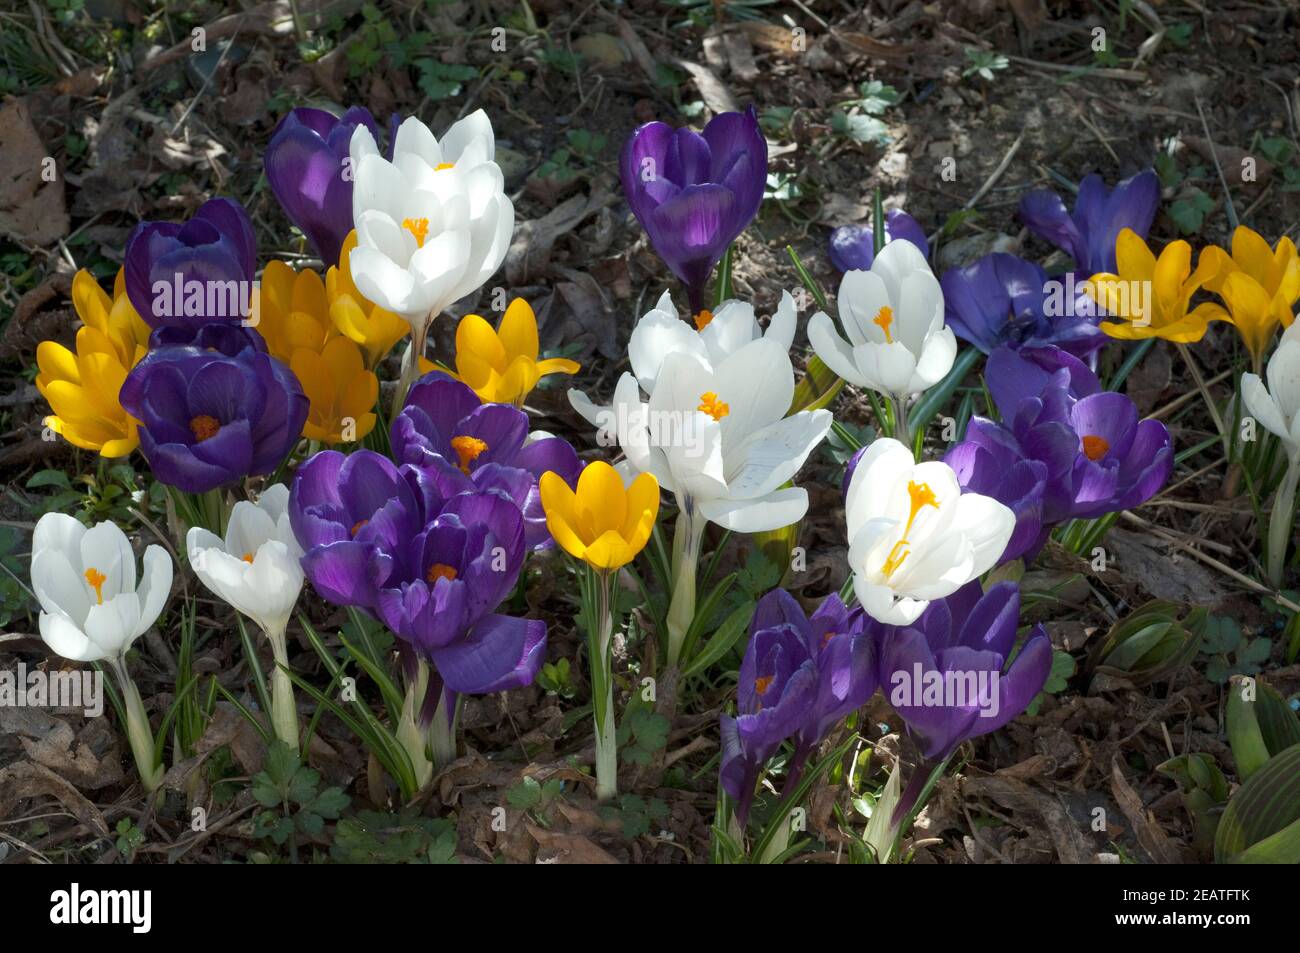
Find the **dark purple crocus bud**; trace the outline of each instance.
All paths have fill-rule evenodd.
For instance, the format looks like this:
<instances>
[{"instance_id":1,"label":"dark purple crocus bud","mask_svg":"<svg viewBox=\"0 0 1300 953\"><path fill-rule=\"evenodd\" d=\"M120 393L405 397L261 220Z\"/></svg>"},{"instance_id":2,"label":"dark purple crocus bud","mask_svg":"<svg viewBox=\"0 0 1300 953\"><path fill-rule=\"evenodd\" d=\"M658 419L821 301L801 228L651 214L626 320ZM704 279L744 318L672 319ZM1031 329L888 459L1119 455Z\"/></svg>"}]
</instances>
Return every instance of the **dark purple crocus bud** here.
<instances>
[{"instance_id":1,"label":"dark purple crocus bud","mask_svg":"<svg viewBox=\"0 0 1300 953\"><path fill-rule=\"evenodd\" d=\"M659 256L685 285L693 315L704 310L705 291L710 275L727 248L755 218L762 200L767 174L767 147L753 105L745 112L718 113L699 134L685 128L676 130L661 121L641 125L628 139L621 153L620 178L629 206L640 222Z\"/></svg>"},{"instance_id":2,"label":"dark purple crocus bud","mask_svg":"<svg viewBox=\"0 0 1300 953\"><path fill-rule=\"evenodd\" d=\"M1020 595L1016 584L1003 581L984 593L976 580L944 599L932 601L916 621L907 626L888 626L868 619L867 630L877 649L879 686L927 760L939 762L951 755L962 742L995 731L1021 714L1042 689L1051 670L1053 650L1049 636L1041 625L1033 627L1011 659L1017 642Z\"/></svg>"},{"instance_id":3,"label":"dark purple crocus bud","mask_svg":"<svg viewBox=\"0 0 1300 953\"><path fill-rule=\"evenodd\" d=\"M1159 181L1154 171L1147 169L1123 180L1112 191L1097 174L1088 175L1081 181L1073 213L1067 212L1061 197L1049 189L1031 191L1022 197L1018 215L1029 230L1072 256L1083 281L1096 273L1116 273L1116 241L1123 228L1130 228L1145 240L1155 215L1160 197Z\"/></svg>"},{"instance_id":4,"label":"dark purple crocus bud","mask_svg":"<svg viewBox=\"0 0 1300 953\"><path fill-rule=\"evenodd\" d=\"M1076 308L1076 296L1065 280L1050 279L1038 265L1007 253L992 253L967 266L947 270L941 278L946 322L956 335L972 344L986 355L1003 344L1014 348L1056 346L1080 358L1087 358L1105 344L1106 337L1097 326L1096 308Z\"/></svg>"},{"instance_id":5,"label":"dark purple crocus bud","mask_svg":"<svg viewBox=\"0 0 1300 953\"><path fill-rule=\"evenodd\" d=\"M737 714L719 716L723 747L720 775L722 787L737 803L737 817L743 827L755 792L755 785L766 763L786 739L794 738L796 751L789 767L786 791L792 790L809 755L839 720L865 703L876 690L873 645L865 635L866 616L860 608L849 611L833 593L810 619L790 593L777 588L760 599L750 626L750 638L741 666L737 691Z\"/></svg>"},{"instance_id":6,"label":"dark purple crocus bud","mask_svg":"<svg viewBox=\"0 0 1300 953\"><path fill-rule=\"evenodd\" d=\"M363 449L346 456L333 450L317 453L300 468L290 492L289 515L297 539L304 549L303 568L316 590L333 603L363 607L384 622L415 654L435 667L447 691L460 693L489 693L530 684L544 660L546 628L542 621L505 617L494 612L516 584L525 552L522 516L513 502L495 490L442 495L436 477L416 466L396 466L384 456Z\"/></svg>"},{"instance_id":7,"label":"dark purple crocus bud","mask_svg":"<svg viewBox=\"0 0 1300 953\"><path fill-rule=\"evenodd\" d=\"M342 246L353 226L352 176L344 173L351 137L357 125L365 125L378 142L380 130L370 112L363 107L351 107L340 117L319 109L300 107L290 111L279 122L265 150L264 165L268 183L290 221L302 231L327 267L338 264Z\"/></svg>"},{"instance_id":8,"label":"dark purple crocus bud","mask_svg":"<svg viewBox=\"0 0 1300 953\"><path fill-rule=\"evenodd\" d=\"M188 222L139 222L127 240L124 260L125 284L130 301L143 320L153 328L170 327L194 333L208 323L239 323L250 314L256 265L255 236L248 215L238 202L219 197L205 202Z\"/></svg>"},{"instance_id":9,"label":"dark purple crocus bud","mask_svg":"<svg viewBox=\"0 0 1300 953\"><path fill-rule=\"evenodd\" d=\"M875 257L873 229L871 225L844 225L833 230L829 240L829 258L833 266L840 272L855 270L870 270ZM895 240L911 241L928 259L929 249L927 237L921 226L913 217L898 209L885 212L885 243Z\"/></svg>"},{"instance_id":10,"label":"dark purple crocus bud","mask_svg":"<svg viewBox=\"0 0 1300 953\"><path fill-rule=\"evenodd\" d=\"M390 435L393 457L399 462L420 466L436 476L441 490L447 497L462 491L497 489L514 500L524 518L526 543L529 548L553 546L537 485L542 473L553 470L575 489L583 465L568 442L558 437L542 434L530 440L527 414L508 404L482 404L473 389L441 372L430 372L411 387L403 410L393 422Z\"/></svg>"},{"instance_id":11,"label":"dark purple crocus bud","mask_svg":"<svg viewBox=\"0 0 1300 953\"><path fill-rule=\"evenodd\" d=\"M171 347L151 352L129 373L118 395L123 407L140 421L140 446L156 478L189 493L200 493L235 483L249 476L270 474L285 458L300 435L310 405L296 378L284 364L250 347L233 356L191 347Z\"/></svg>"}]
</instances>

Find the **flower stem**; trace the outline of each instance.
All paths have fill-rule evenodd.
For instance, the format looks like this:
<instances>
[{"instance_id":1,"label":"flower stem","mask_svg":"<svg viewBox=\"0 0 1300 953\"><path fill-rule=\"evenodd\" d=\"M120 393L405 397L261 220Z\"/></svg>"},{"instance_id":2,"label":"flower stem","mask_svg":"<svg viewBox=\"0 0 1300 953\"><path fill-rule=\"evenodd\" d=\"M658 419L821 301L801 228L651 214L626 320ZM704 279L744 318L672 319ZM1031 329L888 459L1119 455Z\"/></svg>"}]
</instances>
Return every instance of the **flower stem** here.
<instances>
[{"instance_id":1,"label":"flower stem","mask_svg":"<svg viewBox=\"0 0 1300 953\"><path fill-rule=\"evenodd\" d=\"M1289 461L1285 475L1278 489L1270 517L1266 557L1266 567L1270 582L1275 590L1282 587L1287 546L1291 536L1297 487L1297 483L1300 478L1300 460Z\"/></svg>"},{"instance_id":2,"label":"flower stem","mask_svg":"<svg viewBox=\"0 0 1300 953\"><path fill-rule=\"evenodd\" d=\"M118 681L126 714L128 739L143 786L151 794L158 789L165 773L162 764L156 759L154 737L139 691L127 671L124 659L119 657L106 660Z\"/></svg>"},{"instance_id":3,"label":"flower stem","mask_svg":"<svg viewBox=\"0 0 1300 953\"><path fill-rule=\"evenodd\" d=\"M907 398L891 397L894 419L894 438L910 449L912 445L907 416Z\"/></svg>"},{"instance_id":4,"label":"flower stem","mask_svg":"<svg viewBox=\"0 0 1300 953\"><path fill-rule=\"evenodd\" d=\"M617 576L616 570L593 571L595 606L593 621L595 625L589 629L589 663L591 667L592 699L596 739L597 800L606 801L617 795L617 744L613 694L612 661L612 638L614 619L613 589Z\"/></svg>"},{"instance_id":5,"label":"flower stem","mask_svg":"<svg viewBox=\"0 0 1300 953\"><path fill-rule=\"evenodd\" d=\"M417 789L423 789L433 776L433 765L426 752L426 736L418 724L418 714L422 707L429 680L429 669L426 661L418 660L416 677L408 681L402 709L395 732L398 741L406 752L413 766Z\"/></svg>"},{"instance_id":6,"label":"flower stem","mask_svg":"<svg viewBox=\"0 0 1300 953\"><path fill-rule=\"evenodd\" d=\"M436 315L431 313L417 326L413 326L410 342L403 360L401 372L394 397L391 413L392 418L396 418L404 406L405 400L410 388L420 376L419 359L424 353L429 330Z\"/></svg>"},{"instance_id":7,"label":"flower stem","mask_svg":"<svg viewBox=\"0 0 1300 953\"><path fill-rule=\"evenodd\" d=\"M684 660L680 658L688 631L694 619L696 604L696 583L698 561L705 521L693 512L693 504L688 499L678 514L675 532L674 553L679 542L681 547L680 558L675 560L672 597L667 618L668 642L667 665L672 668Z\"/></svg>"},{"instance_id":8,"label":"flower stem","mask_svg":"<svg viewBox=\"0 0 1300 953\"><path fill-rule=\"evenodd\" d=\"M427 729L427 735L434 765L440 769L453 762L457 755L455 731L460 696L444 688L439 693L439 697L434 715Z\"/></svg>"},{"instance_id":9,"label":"flower stem","mask_svg":"<svg viewBox=\"0 0 1300 953\"><path fill-rule=\"evenodd\" d=\"M265 630L266 636L272 647L274 662L271 684L271 722L276 737L297 753L299 749L299 726L293 687L288 671L287 639L285 631L282 627L279 631Z\"/></svg>"}]
</instances>

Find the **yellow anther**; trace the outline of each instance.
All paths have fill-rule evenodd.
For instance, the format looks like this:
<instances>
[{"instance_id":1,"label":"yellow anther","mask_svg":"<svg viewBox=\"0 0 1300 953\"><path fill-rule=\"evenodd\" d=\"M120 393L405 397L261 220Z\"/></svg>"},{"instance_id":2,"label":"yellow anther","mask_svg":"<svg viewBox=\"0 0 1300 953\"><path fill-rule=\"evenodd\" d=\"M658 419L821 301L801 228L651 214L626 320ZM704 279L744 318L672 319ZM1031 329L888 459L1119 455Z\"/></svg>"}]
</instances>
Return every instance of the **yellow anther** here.
<instances>
[{"instance_id":1,"label":"yellow anther","mask_svg":"<svg viewBox=\"0 0 1300 953\"><path fill-rule=\"evenodd\" d=\"M883 574L888 578L900 567L910 551L910 544L907 538L917 516L922 508L928 505L938 509L939 505L937 498L928 484L909 481L908 490L910 501L910 512L901 537L892 548L882 568Z\"/></svg>"},{"instance_id":2,"label":"yellow anther","mask_svg":"<svg viewBox=\"0 0 1300 953\"><path fill-rule=\"evenodd\" d=\"M419 247L423 246L428 233L429 223L427 218L419 218L417 219L407 218L402 220L402 227L411 232L415 238Z\"/></svg>"},{"instance_id":3,"label":"yellow anther","mask_svg":"<svg viewBox=\"0 0 1300 953\"><path fill-rule=\"evenodd\" d=\"M488 449L488 444L480 439L470 436L456 436L449 442L459 457L459 467L465 474L469 475L469 465Z\"/></svg>"},{"instance_id":4,"label":"yellow anther","mask_svg":"<svg viewBox=\"0 0 1300 953\"><path fill-rule=\"evenodd\" d=\"M894 317L893 309L887 305L881 307L872 322L880 327L884 333L887 343L893 343L893 339L891 333L891 328Z\"/></svg>"},{"instance_id":5,"label":"yellow anther","mask_svg":"<svg viewBox=\"0 0 1300 953\"><path fill-rule=\"evenodd\" d=\"M707 392L701 395L701 402L697 409L701 412L711 416L716 422L729 415L729 404L720 401L716 392Z\"/></svg>"},{"instance_id":6,"label":"yellow anther","mask_svg":"<svg viewBox=\"0 0 1300 953\"><path fill-rule=\"evenodd\" d=\"M106 575L92 567L85 570L84 575L89 585L94 589L98 605L103 603L102 588L107 579Z\"/></svg>"}]
</instances>

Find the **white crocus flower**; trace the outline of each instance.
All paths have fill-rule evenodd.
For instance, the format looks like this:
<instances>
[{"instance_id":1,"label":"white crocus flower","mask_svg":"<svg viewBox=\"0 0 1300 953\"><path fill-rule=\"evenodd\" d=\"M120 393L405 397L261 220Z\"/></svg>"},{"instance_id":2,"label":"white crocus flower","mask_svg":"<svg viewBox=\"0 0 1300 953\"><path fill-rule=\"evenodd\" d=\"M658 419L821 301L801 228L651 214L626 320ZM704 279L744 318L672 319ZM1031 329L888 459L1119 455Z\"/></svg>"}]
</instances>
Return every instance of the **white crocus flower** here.
<instances>
[{"instance_id":1,"label":"white crocus flower","mask_svg":"<svg viewBox=\"0 0 1300 953\"><path fill-rule=\"evenodd\" d=\"M830 318L823 311L813 315L808 326L809 341L818 357L841 378L857 386L870 388L894 400L896 411L906 412L906 402L944 378L952 367L958 348L952 331L944 325L944 301L941 287L919 249L909 242L897 241L886 244L868 271L852 270L845 274L838 291L837 302L847 341L839 334Z\"/></svg>"},{"instance_id":2,"label":"white crocus flower","mask_svg":"<svg viewBox=\"0 0 1300 953\"><path fill-rule=\"evenodd\" d=\"M846 494L846 518L850 565L856 594L867 613L884 624L903 625L916 621L930 601L947 597L994 566L1014 531L1015 517L1010 508L991 498L961 491L952 468L937 460L917 464L908 448L894 439L882 438L873 442L861 456Z\"/></svg>"},{"instance_id":3,"label":"white crocus flower","mask_svg":"<svg viewBox=\"0 0 1300 953\"><path fill-rule=\"evenodd\" d=\"M272 721L277 737L296 750L298 746L297 716L292 683L286 671L288 665L286 629L305 579L300 563L303 552L292 531L287 510L289 489L280 483L265 489L256 503L239 500L232 509L224 540L206 529L193 526L186 537L189 562L206 588L259 625L271 643L276 668L272 678Z\"/></svg>"},{"instance_id":4,"label":"white crocus flower","mask_svg":"<svg viewBox=\"0 0 1300 953\"><path fill-rule=\"evenodd\" d=\"M1300 322L1295 322L1285 330L1266 367L1267 387L1257 374L1247 373L1242 376L1242 395L1247 409L1260 425L1280 438L1290 459L1300 461Z\"/></svg>"},{"instance_id":5,"label":"white crocus flower","mask_svg":"<svg viewBox=\"0 0 1300 953\"><path fill-rule=\"evenodd\" d=\"M1267 387L1258 375L1249 372L1242 376L1242 397L1247 409L1260 425L1278 437L1287 455L1288 465L1284 478L1279 486L1270 517L1268 541L1266 551L1266 567L1271 581L1276 588L1281 588L1286 550L1293 528L1292 522L1297 485L1300 480L1300 322L1294 322L1284 332L1265 369Z\"/></svg>"},{"instance_id":6,"label":"white crocus flower","mask_svg":"<svg viewBox=\"0 0 1300 953\"><path fill-rule=\"evenodd\" d=\"M674 585L669 617L669 665L675 664L694 613L696 568L703 529L709 520L735 532L754 533L782 528L802 518L809 506L805 489L786 486L830 428L832 418L828 410L806 411L786 417L794 392L793 370L785 342L761 337L722 357L716 365L689 351L670 351L656 372L649 400L642 402L637 376L623 374L603 430L616 433L630 464L639 471L653 473L662 487L675 494L679 513L674 549Z\"/></svg>"},{"instance_id":7,"label":"white crocus flower","mask_svg":"<svg viewBox=\"0 0 1300 953\"><path fill-rule=\"evenodd\" d=\"M778 343L788 354L795 336L797 311L794 297L787 291L783 291L779 306L771 316L765 332L760 324L752 304L738 299L727 299L713 312L703 312L690 322L680 319L669 292L665 291L654 308L641 317L635 326L628 343L628 353L633 375L646 394L653 392L660 368L668 354L682 352L693 354L714 366L752 341L764 339ZM582 391L571 388L569 395L571 404L589 422L597 424L607 409L596 404Z\"/></svg>"},{"instance_id":8,"label":"white crocus flower","mask_svg":"<svg viewBox=\"0 0 1300 953\"><path fill-rule=\"evenodd\" d=\"M57 654L76 661L103 662L118 679L127 715L128 738L144 785L150 793L160 785L164 771L154 755L154 740L140 695L126 669L125 656L134 640L150 628L159 617L170 591L174 564L165 550L156 544L145 548L142 578L137 586L136 558L124 532L112 522L102 522L89 529L69 514L48 513L37 522L33 538L31 571L32 589L42 609L38 622L43 640Z\"/></svg>"},{"instance_id":9,"label":"white crocus flower","mask_svg":"<svg viewBox=\"0 0 1300 953\"><path fill-rule=\"evenodd\" d=\"M500 265L509 246L514 223L514 208L504 191L503 173L494 160L494 133L485 112L479 110L452 125L440 141L414 116L403 121L396 134L391 162L380 154L371 132L359 124L350 142L350 163L354 179L353 213L358 243L349 260L353 278L361 294L382 307L403 316L412 326L412 342L398 392L398 410L410 384L418 374L417 356L421 355L430 322L451 304L479 288Z\"/></svg>"}]
</instances>

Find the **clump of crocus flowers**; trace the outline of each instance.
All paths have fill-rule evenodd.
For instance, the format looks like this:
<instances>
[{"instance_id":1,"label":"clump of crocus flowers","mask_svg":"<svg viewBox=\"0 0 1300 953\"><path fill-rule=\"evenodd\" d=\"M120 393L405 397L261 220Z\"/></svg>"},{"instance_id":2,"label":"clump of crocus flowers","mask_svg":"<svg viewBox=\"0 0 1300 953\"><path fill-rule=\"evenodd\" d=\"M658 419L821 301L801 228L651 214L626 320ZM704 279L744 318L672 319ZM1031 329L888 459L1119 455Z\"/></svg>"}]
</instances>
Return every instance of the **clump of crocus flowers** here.
<instances>
[{"instance_id":1,"label":"clump of crocus flowers","mask_svg":"<svg viewBox=\"0 0 1300 953\"><path fill-rule=\"evenodd\" d=\"M759 213L769 160L754 110L716 115L699 133L652 122L633 132L620 157L624 195L673 281L631 330L626 371L601 401L574 387L568 397L609 456L533 426L529 396L551 375L576 375L576 361L543 354L537 316L525 299L501 300L499 320L467 313L456 327L454 352L433 365L426 352L430 322L481 289L502 262L515 224L487 114L476 111L437 135L414 116L396 125L386 152L374 117L355 107L341 116L296 109L277 126L264 161L271 189L321 268L266 261L260 271L252 222L236 201L213 198L182 222L142 222L130 237L112 297L81 271L72 292L82 323L74 349L41 344L37 385L52 407L48 425L78 447L119 459L139 448L184 534L178 551L206 589L260 629L273 660L265 733L296 750L304 745L289 634L295 619L311 635L306 599L321 600L394 635L395 691L383 691L389 756L410 767L410 800L458 757L461 698L530 686L548 658L548 623L524 595L532 572L573 568L592 710L595 797L606 802L618 793L620 591L640 592L662 665L689 680L707 667L736 670L736 691L718 716L720 829L743 845L750 825L781 825L874 694L882 692L919 756L906 792L888 806L890 836L899 837L930 783L965 742L1009 724L1041 693L1052 666L1053 645L1042 627L1022 628L1014 559L1030 563L1055 531L1086 524L1094 529L1161 492L1175 468L1172 434L1099 378L1099 351L1113 340L1199 341L1216 320L1238 328L1254 371L1242 378L1243 405L1287 452L1266 553L1270 584L1281 587L1300 462L1293 306L1300 294L1296 248L1238 228L1229 252L1172 242L1157 253L1147 244L1159 199L1154 173L1142 172L1110 188L1096 175L1082 181L1073 211L1050 191L1025 196L1019 217L1073 262L1057 275L1020 256L998 252L936 276L924 228L900 209L834 231L829 256L842 275L836 299L809 317L806 343L838 386L804 402L793 359L802 294L766 288L750 302L732 294L727 255ZM131 643L164 616L174 563L159 546L145 550L141 583L132 546L119 528L54 514L37 524L31 570L43 638L59 655L109 666L121 686L128 738L146 789L161 784L160 750L125 662ZM794 552L838 388L847 384L879 409L878 432L830 482L843 487L847 585L814 601L779 586L736 608L703 566L737 534L751 548L781 537ZM932 393L950 394L981 361L986 402L942 454L926 452L928 417L912 417ZM763 834L754 860L781 856L789 831ZM400 365L389 351L410 337Z\"/></svg>"}]
</instances>

